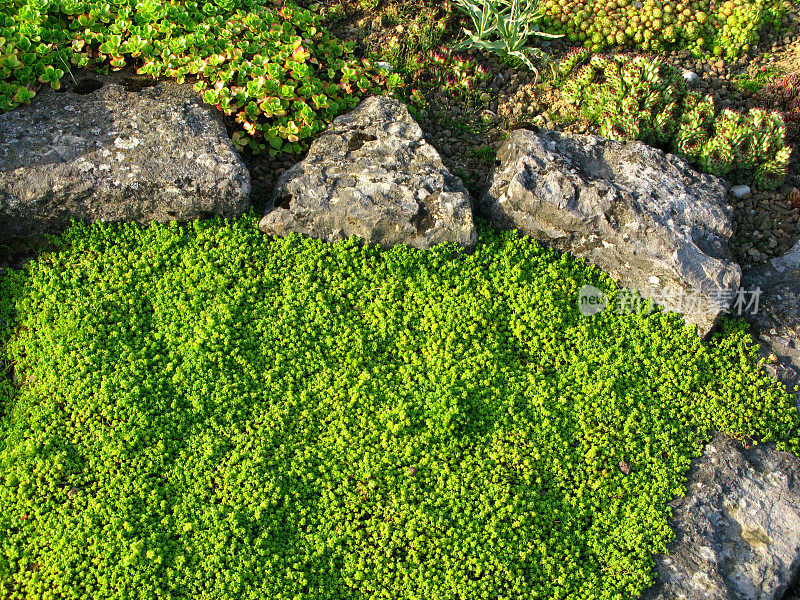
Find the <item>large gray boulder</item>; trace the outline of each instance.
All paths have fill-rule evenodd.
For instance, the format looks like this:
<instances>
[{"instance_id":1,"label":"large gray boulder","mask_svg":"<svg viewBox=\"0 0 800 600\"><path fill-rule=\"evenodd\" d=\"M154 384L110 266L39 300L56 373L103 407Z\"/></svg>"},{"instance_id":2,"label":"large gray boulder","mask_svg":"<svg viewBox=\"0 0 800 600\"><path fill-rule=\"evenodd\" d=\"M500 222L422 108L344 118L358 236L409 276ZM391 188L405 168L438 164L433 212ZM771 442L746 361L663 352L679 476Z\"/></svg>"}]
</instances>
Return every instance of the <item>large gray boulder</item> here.
<instances>
[{"instance_id":1,"label":"large gray boulder","mask_svg":"<svg viewBox=\"0 0 800 600\"><path fill-rule=\"evenodd\" d=\"M521 129L513 132L498 151L497 163L490 188L481 200L480 209L496 228L517 229L563 251L570 252L597 265L627 286L655 299L666 308L683 312L686 322L697 325L700 335L707 334L721 313L729 309L739 285L741 270L730 256L727 244L733 230L730 209L726 205L725 184L717 178L695 172L683 160L640 143L623 143L587 135L572 135L549 131L535 132Z\"/></svg>"},{"instance_id":2,"label":"large gray boulder","mask_svg":"<svg viewBox=\"0 0 800 600\"><path fill-rule=\"evenodd\" d=\"M745 315L752 325L752 332L760 346L760 354L771 359L765 367L768 372L786 385L791 392L800 382L800 241L791 250L784 255L749 270L743 275L743 288L759 293L759 303L756 312Z\"/></svg>"},{"instance_id":3,"label":"large gray boulder","mask_svg":"<svg viewBox=\"0 0 800 600\"><path fill-rule=\"evenodd\" d=\"M472 200L463 183L446 169L435 149L427 143L419 126L402 103L389 97L375 96L365 100L351 112L336 118L329 129L313 142L306 158L281 175L260 224L261 231L275 236L294 232L332 241L355 235L369 243L388 247L401 242L424 250L442 242L452 242L465 247L472 247L478 240L472 217Z\"/></svg>"},{"instance_id":4,"label":"large gray boulder","mask_svg":"<svg viewBox=\"0 0 800 600\"><path fill-rule=\"evenodd\" d=\"M656 557L657 582L642 595L642 600L780 600L800 567L800 458L790 453L779 452L771 445L759 445L746 448L729 437L717 434L699 459L694 460L690 471L686 495L671 504L673 512L670 523L677 536L666 555Z\"/></svg>"},{"instance_id":5,"label":"large gray boulder","mask_svg":"<svg viewBox=\"0 0 800 600\"><path fill-rule=\"evenodd\" d=\"M202 103L190 87L163 83L131 93L119 84L98 82L99 89L86 94L46 90L36 95L31 104L0 115L0 238L36 236L63 230L72 218L91 221L150 221L189 220L208 215L238 216L249 208L250 176L233 146L218 111Z\"/></svg>"}]
</instances>

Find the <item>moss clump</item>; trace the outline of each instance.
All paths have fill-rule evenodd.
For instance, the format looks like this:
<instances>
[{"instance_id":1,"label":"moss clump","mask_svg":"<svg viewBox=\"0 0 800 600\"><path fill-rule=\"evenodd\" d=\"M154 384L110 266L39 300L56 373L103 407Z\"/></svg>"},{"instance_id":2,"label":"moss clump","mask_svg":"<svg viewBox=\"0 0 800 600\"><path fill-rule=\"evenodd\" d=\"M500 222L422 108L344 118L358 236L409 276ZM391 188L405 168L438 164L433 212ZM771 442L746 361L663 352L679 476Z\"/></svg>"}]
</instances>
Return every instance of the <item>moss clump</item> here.
<instances>
[{"instance_id":1,"label":"moss clump","mask_svg":"<svg viewBox=\"0 0 800 600\"><path fill-rule=\"evenodd\" d=\"M426 253L399 246L388 252L363 247L354 239L333 245L294 236L270 240L249 217L233 222L200 222L187 226L75 226L61 239L61 248L0 279L3 364L13 364L18 387L4 397L0 427L0 577L8 600L39 598L316 598L633 598L653 580L653 557L671 539L666 503L682 491L686 468L715 428L745 438L758 436L796 451L798 415L784 389L762 373L741 329L734 327L710 344L702 343L677 315L578 314L577 291L587 282L615 295L614 283L597 269L511 233L499 235L484 230L474 255L444 245Z\"/></svg>"}]
</instances>

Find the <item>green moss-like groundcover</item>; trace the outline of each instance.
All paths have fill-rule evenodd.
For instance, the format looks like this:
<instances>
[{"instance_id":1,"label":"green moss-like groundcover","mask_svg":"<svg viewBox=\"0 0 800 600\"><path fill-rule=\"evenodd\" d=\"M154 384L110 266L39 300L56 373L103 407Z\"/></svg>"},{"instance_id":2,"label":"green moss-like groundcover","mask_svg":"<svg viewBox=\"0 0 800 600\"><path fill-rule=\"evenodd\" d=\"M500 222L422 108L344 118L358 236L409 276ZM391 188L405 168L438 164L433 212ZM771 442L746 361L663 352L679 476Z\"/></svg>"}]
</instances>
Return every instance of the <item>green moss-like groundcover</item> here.
<instances>
[{"instance_id":1,"label":"green moss-like groundcover","mask_svg":"<svg viewBox=\"0 0 800 600\"><path fill-rule=\"evenodd\" d=\"M614 282L599 270L515 235L483 231L475 254L456 253L450 245L426 253L400 246L388 252L362 247L354 238L334 245L298 237L271 239L258 233L253 216L233 222L211 221L185 226L74 226L62 239L60 248L1 280L5 364L14 366L16 386L5 380L0 433L0 588L5 599L66 598L349 599L632 598L653 580L653 557L671 539L666 503L683 490L687 466L714 429L798 448L798 418L786 391L764 375L738 326L706 345L674 315L619 315L612 311L586 318L577 313L577 290L587 282L614 293Z\"/></svg>"}]
</instances>

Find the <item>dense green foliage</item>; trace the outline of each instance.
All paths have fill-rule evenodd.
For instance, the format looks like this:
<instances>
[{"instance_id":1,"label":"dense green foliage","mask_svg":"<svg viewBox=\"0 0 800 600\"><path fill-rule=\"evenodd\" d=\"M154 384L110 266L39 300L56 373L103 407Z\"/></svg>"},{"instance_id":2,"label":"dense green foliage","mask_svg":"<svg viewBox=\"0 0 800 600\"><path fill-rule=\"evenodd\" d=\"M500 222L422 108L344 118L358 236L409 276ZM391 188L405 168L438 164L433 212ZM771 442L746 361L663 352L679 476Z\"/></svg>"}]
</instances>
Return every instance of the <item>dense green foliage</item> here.
<instances>
[{"instance_id":1,"label":"dense green foliage","mask_svg":"<svg viewBox=\"0 0 800 600\"><path fill-rule=\"evenodd\" d=\"M214 2L151 0L13 0L10 5L0 0L0 6L9 11L0 20L0 112L30 100L39 83L48 83L57 89L68 67L100 64L120 68L131 62L139 67L137 72L155 77L196 78L195 88L203 92L203 99L236 119L243 129L233 135L239 149L247 145L253 150L300 152L310 139L337 114L353 107L363 94L390 90L400 85L399 77L373 68L369 62L354 59L352 44L341 43L321 27L319 16L288 3L276 8L270 0L221 0Z\"/></svg>"},{"instance_id":2,"label":"dense green foliage","mask_svg":"<svg viewBox=\"0 0 800 600\"><path fill-rule=\"evenodd\" d=\"M543 23L547 31L564 32L573 42L581 43L595 52L615 46L625 47L657 53L672 48L687 48L697 57L712 53L730 60L746 55L757 41L759 32L767 26L779 27L785 9L781 0L639 0L542 0L542 7L546 16Z\"/></svg>"},{"instance_id":3,"label":"dense green foliage","mask_svg":"<svg viewBox=\"0 0 800 600\"><path fill-rule=\"evenodd\" d=\"M484 231L474 255L443 245L427 253L401 246L387 251L362 247L354 238L334 245L295 236L273 240L261 235L250 217L231 223L211 221L185 226L74 226L63 238L60 249L0 279L3 365L14 364L16 388L5 382L0 431L0 577L7 600L46 598L272 598L416 598L631 598L651 581L652 556L671 538L665 503L680 492L690 457L698 453L712 428L798 447L797 412L780 384L764 376L738 328L706 345L674 315L604 313L582 318L577 309L577 290L587 282L614 294L614 285L601 271L524 238Z\"/></svg>"},{"instance_id":4,"label":"dense green foliage","mask_svg":"<svg viewBox=\"0 0 800 600\"><path fill-rule=\"evenodd\" d=\"M598 126L600 135L615 140L639 140L669 150L693 163L702 171L744 183L752 183L763 189L775 189L785 181L792 149L786 145L786 128L781 113L754 107L745 115L729 109L716 112L713 96L689 92L687 84L678 69L656 57L622 54L608 55L594 54L584 49L571 52L561 63L559 73L562 82L562 95L566 103L576 106L589 121Z\"/></svg>"}]
</instances>

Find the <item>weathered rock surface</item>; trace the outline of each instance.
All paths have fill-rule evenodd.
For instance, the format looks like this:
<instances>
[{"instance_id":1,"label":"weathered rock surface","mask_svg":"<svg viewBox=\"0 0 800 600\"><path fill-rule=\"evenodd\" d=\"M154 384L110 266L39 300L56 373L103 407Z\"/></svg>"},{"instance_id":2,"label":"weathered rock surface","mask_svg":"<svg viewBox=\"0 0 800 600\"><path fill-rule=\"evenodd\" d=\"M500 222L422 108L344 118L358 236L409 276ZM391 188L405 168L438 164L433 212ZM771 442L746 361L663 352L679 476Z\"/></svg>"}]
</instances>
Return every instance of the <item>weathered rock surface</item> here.
<instances>
[{"instance_id":1,"label":"weathered rock surface","mask_svg":"<svg viewBox=\"0 0 800 600\"><path fill-rule=\"evenodd\" d=\"M761 347L759 351L765 357L772 356L773 361L765 365L767 371L786 385L791 392L800 383L800 241L788 253L765 264L749 270L743 275L742 287L752 291L760 290L758 310L753 314L745 314L753 327L752 331Z\"/></svg>"},{"instance_id":2,"label":"weathered rock surface","mask_svg":"<svg viewBox=\"0 0 800 600\"><path fill-rule=\"evenodd\" d=\"M465 247L473 246L478 240L472 216L472 200L463 183L446 169L435 149L427 143L419 126L402 103L386 97L372 97L365 100L351 112L336 118L329 129L313 142L305 159L282 174L260 224L262 232L279 235L295 232L332 241L356 235L368 242L386 247L401 243L423 249L445 242L453 242Z\"/></svg>"},{"instance_id":3,"label":"weathered rock surface","mask_svg":"<svg viewBox=\"0 0 800 600\"><path fill-rule=\"evenodd\" d=\"M673 513L670 523L677 536L669 548L669 555L656 557L657 583L643 594L642 600L778 600L785 593L800 565L800 458L790 453L779 452L767 444L746 448L729 437L717 434L700 458L693 461L685 496L672 502Z\"/></svg>"},{"instance_id":4,"label":"weathered rock surface","mask_svg":"<svg viewBox=\"0 0 800 600\"><path fill-rule=\"evenodd\" d=\"M189 220L212 214L235 218L249 208L250 176L229 138L218 111L202 103L188 86L166 83L129 93L122 85L98 82L99 89L84 94L41 91L30 105L0 115L0 238L36 236L61 230L69 224L70 218L93 221L148 221Z\"/></svg>"},{"instance_id":5,"label":"weathered rock surface","mask_svg":"<svg viewBox=\"0 0 800 600\"><path fill-rule=\"evenodd\" d=\"M725 183L714 177L696 173L681 159L639 143L621 143L594 136L565 134L549 131L535 132L521 129L513 132L497 153L498 162L490 188L481 200L480 209L497 228L515 228L561 250L569 251L604 269L626 286L654 298L664 307L682 312L687 323L696 324L701 335L707 334L721 313L730 308L742 271L731 259L727 243L733 231L730 209L726 206Z\"/></svg>"}]
</instances>

